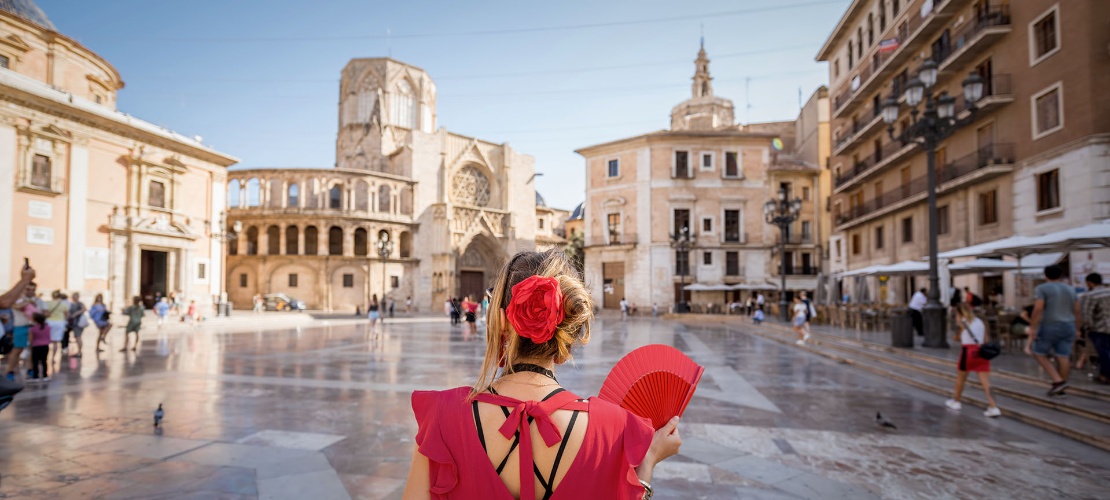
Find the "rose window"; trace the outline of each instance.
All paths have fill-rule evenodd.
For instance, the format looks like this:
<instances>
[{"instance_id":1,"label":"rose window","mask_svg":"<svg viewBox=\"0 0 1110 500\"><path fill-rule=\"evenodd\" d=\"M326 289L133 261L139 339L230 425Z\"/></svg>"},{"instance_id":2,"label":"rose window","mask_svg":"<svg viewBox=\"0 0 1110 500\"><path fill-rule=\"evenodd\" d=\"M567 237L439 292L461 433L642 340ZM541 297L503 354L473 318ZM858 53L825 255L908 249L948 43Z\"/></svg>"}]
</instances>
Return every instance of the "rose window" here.
<instances>
[{"instance_id":1,"label":"rose window","mask_svg":"<svg viewBox=\"0 0 1110 500\"><path fill-rule=\"evenodd\" d=\"M484 207L489 203L490 197L490 186L488 178L476 168L472 166L466 166L455 173L452 183L453 187L452 192L452 196L455 202L461 204L479 207Z\"/></svg>"}]
</instances>

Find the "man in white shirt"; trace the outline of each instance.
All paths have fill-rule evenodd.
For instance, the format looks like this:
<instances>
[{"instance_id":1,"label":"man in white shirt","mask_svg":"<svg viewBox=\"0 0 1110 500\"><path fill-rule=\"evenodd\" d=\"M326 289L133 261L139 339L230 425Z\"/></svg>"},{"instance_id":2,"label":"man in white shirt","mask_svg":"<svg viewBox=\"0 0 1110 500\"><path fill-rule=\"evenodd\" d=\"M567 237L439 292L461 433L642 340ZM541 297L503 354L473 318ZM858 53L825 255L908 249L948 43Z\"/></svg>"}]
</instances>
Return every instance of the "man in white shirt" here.
<instances>
[{"instance_id":1,"label":"man in white shirt","mask_svg":"<svg viewBox=\"0 0 1110 500\"><path fill-rule=\"evenodd\" d=\"M923 320L922 311L927 302L927 298L925 294L926 288L921 288L913 294L913 295L908 306L912 317L913 326L918 335L923 335Z\"/></svg>"},{"instance_id":2,"label":"man in white shirt","mask_svg":"<svg viewBox=\"0 0 1110 500\"><path fill-rule=\"evenodd\" d=\"M756 305L758 310L764 310L765 300L765 296L761 293L760 292L757 296L756 301Z\"/></svg>"},{"instance_id":3,"label":"man in white shirt","mask_svg":"<svg viewBox=\"0 0 1110 500\"><path fill-rule=\"evenodd\" d=\"M621 317L623 320L629 313L629 303L623 296L619 304L620 305Z\"/></svg>"}]
</instances>

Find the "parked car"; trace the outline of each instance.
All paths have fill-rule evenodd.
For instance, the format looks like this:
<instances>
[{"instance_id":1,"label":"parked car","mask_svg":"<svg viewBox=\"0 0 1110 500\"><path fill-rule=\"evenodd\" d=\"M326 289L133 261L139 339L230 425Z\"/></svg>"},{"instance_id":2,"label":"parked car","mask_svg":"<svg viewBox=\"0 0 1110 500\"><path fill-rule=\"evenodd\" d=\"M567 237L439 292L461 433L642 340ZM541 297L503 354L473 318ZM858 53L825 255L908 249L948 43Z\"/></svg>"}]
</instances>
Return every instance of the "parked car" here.
<instances>
[{"instance_id":1,"label":"parked car","mask_svg":"<svg viewBox=\"0 0 1110 500\"><path fill-rule=\"evenodd\" d=\"M276 294L268 294L264 296L264 306L266 311L293 311L300 312L305 310L306 306L304 302L291 297L281 292Z\"/></svg>"}]
</instances>

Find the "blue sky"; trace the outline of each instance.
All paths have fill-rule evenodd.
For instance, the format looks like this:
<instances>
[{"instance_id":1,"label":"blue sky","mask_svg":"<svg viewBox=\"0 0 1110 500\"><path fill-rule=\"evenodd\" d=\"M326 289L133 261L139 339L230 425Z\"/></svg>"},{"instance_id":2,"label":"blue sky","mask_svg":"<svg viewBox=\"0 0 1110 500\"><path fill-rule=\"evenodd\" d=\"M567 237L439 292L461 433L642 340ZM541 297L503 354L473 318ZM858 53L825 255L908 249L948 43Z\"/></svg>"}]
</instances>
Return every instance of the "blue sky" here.
<instances>
[{"instance_id":1,"label":"blue sky","mask_svg":"<svg viewBox=\"0 0 1110 500\"><path fill-rule=\"evenodd\" d=\"M511 144L517 150L535 156L539 190L553 207L572 208L584 197L583 162L576 148L669 127L670 108L688 97L700 30L704 30L716 95L734 99L738 122L794 119L799 108L799 88L804 99L827 80L827 68L812 58L851 0L615 1L500 2L220 0L162 1L132 0L37 0L60 31L84 44L114 64L126 83L118 105L122 111L188 135L202 135L207 144L242 159L241 167L333 167L339 72L350 58L390 56L426 69L438 85L438 124L458 133Z\"/></svg>"}]
</instances>

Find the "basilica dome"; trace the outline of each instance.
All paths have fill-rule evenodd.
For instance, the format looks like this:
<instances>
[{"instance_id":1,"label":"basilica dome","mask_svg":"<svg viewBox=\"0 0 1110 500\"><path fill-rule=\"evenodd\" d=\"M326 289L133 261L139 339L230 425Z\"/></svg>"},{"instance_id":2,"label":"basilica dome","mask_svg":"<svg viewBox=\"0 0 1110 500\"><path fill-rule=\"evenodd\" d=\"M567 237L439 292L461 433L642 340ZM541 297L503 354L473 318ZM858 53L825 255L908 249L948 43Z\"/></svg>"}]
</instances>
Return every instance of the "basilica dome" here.
<instances>
[{"instance_id":1,"label":"basilica dome","mask_svg":"<svg viewBox=\"0 0 1110 500\"><path fill-rule=\"evenodd\" d=\"M0 11L7 12L48 29L52 31L56 29L52 22L48 19L44 12L31 0L0 0Z\"/></svg>"}]
</instances>

